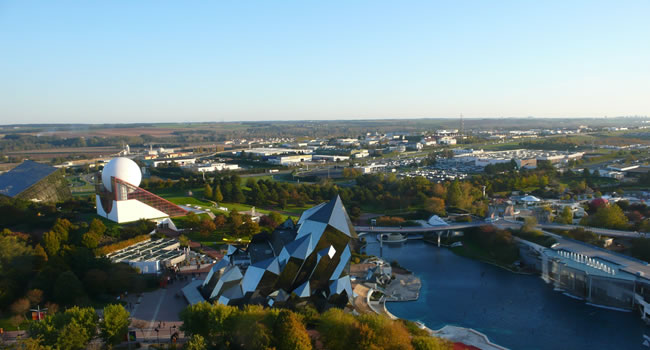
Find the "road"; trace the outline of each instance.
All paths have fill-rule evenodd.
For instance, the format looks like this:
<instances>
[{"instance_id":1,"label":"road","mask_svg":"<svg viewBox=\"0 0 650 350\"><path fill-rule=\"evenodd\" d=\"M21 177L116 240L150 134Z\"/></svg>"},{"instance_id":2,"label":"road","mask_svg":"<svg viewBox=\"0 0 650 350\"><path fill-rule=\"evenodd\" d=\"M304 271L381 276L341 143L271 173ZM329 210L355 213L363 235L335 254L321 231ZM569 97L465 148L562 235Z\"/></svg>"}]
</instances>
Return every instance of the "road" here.
<instances>
[{"instance_id":1,"label":"road","mask_svg":"<svg viewBox=\"0 0 650 350\"><path fill-rule=\"evenodd\" d=\"M589 227L585 226L575 225L560 224L548 223L545 224L538 224L537 227L544 229L552 229L569 230L577 228L583 228L586 230L591 231L597 234L610 237L625 238L637 238L641 237L646 238L648 233L642 233L634 231L626 231L609 229Z\"/></svg>"}]
</instances>

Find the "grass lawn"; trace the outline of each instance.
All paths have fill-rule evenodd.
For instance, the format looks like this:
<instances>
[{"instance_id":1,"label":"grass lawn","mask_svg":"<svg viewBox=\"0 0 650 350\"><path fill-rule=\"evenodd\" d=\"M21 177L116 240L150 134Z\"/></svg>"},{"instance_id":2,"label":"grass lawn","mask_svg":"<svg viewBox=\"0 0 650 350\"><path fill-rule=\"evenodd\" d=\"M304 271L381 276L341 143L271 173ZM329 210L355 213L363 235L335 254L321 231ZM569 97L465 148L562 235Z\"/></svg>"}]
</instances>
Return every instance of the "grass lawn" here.
<instances>
[{"instance_id":1,"label":"grass lawn","mask_svg":"<svg viewBox=\"0 0 650 350\"><path fill-rule=\"evenodd\" d=\"M18 328L13 325L11 321L11 316L6 317L0 318L0 328L2 328L6 331L11 331L18 330ZM19 325L20 329L21 330L25 330L27 329L29 325L29 321L25 320Z\"/></svg>"},{"instance_id":2,"label":"grass lawn","mask_svg":"<svg viewBox=\"0 0 650 350\"><path fill-rule=\"evenodd\" d=\"M198 205L204 207L211 207L213 203L194 197L183 196L185 197L162 197L173 203L180 205Z\"/></svg>"},{"instance_id":3,"label":"grass lawn","mask_svg":"<svg viewBox=\"0 0 650 350\"><path fill-rule=\"evenodd\" d=\"M471 240L467 239L462 240L463 246L451 248L452 251L458 255L477 260L494 264L508 269L512 269L514 267L510 263L501 261L496 258L492 256L477 244Z\"/></svg>"}]
</instances>

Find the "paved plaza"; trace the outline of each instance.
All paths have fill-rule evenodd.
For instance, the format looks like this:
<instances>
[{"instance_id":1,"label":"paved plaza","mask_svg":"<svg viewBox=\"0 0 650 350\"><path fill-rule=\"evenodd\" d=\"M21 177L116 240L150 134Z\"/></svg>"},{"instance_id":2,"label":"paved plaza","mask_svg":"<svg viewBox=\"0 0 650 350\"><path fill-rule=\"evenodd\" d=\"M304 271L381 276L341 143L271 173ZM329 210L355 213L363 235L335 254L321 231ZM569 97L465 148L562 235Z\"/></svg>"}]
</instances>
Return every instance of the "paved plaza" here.
<instances>
[{"instance_id":1,"label":"paved plaza","mask_svg":"<svg viewBox=\"0 0 650 350\"><path fill-rule=\"evenodd\" d=\"M132 320L131 328L136 331L137 340L141 341L145 340L154 341L160 338L160 342L169 342L172 334L178 332L180 338L183 338L183 333L178 330L181 324L179 317L179 313L188 305L182 295L181 289L185 286L193 281L192 273L178 275L181 276L188 276L186 280L178 279L171 282L165 288L161 288L139 295L129 295L123 300L129 303ZM207 273L203 272L201 273L195 273L195 279L204 279Z\"/></svg>"}]
</instances>

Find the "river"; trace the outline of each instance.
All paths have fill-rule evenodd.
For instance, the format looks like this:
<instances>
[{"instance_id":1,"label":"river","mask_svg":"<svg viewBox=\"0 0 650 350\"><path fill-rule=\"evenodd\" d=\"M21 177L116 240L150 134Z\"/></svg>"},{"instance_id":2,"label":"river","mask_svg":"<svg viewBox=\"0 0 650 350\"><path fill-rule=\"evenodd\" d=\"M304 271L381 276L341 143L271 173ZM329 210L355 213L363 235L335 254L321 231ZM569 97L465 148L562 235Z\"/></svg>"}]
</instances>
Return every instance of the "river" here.
<instances>
[{"instance_id":1,"label":"river","mask_svg":"<svg viewBox=\"0 0 650 350\"><path fill-rule=\"evenodd\" d=\"M414 272L423 281L419 300L411 302L392 302L387 304L387 309L397 317L425 323L430 329L438 329L448 324L476 329L489 337L491 341L511 349L649 349L642 345L644 333L650 335L650 328L645 325L636 312L626 312L614 311L591 306L555 291L538 276L515 274L495 266L459 256L446 249L421 241L410 241L399 244L384 244L383 257L388 261L398 260L400 265ZM367 234L368 243L366 253L379 256L379 244Z\"/></svg>"}]
</instances>

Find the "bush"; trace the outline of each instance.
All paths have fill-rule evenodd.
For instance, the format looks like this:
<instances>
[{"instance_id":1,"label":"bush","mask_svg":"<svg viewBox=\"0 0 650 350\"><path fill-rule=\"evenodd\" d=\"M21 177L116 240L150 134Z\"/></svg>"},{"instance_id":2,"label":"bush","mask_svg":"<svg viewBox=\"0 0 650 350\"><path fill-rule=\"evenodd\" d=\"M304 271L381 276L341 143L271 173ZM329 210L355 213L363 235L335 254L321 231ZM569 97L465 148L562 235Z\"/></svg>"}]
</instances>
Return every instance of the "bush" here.
<instances>
[{"instance_id":1,"label":"bush","mask_svg":"<svg viewBox=\"0 0 650 350\"><path fill-rule=\"evenodd\" d=\"M127 247L134 244L147 240L151 238L151 236L147 234L138 236L122 241L104 246L98 248L94 250L96 256L104 256L113 252Z\"/></svg>"}]
</instances>

